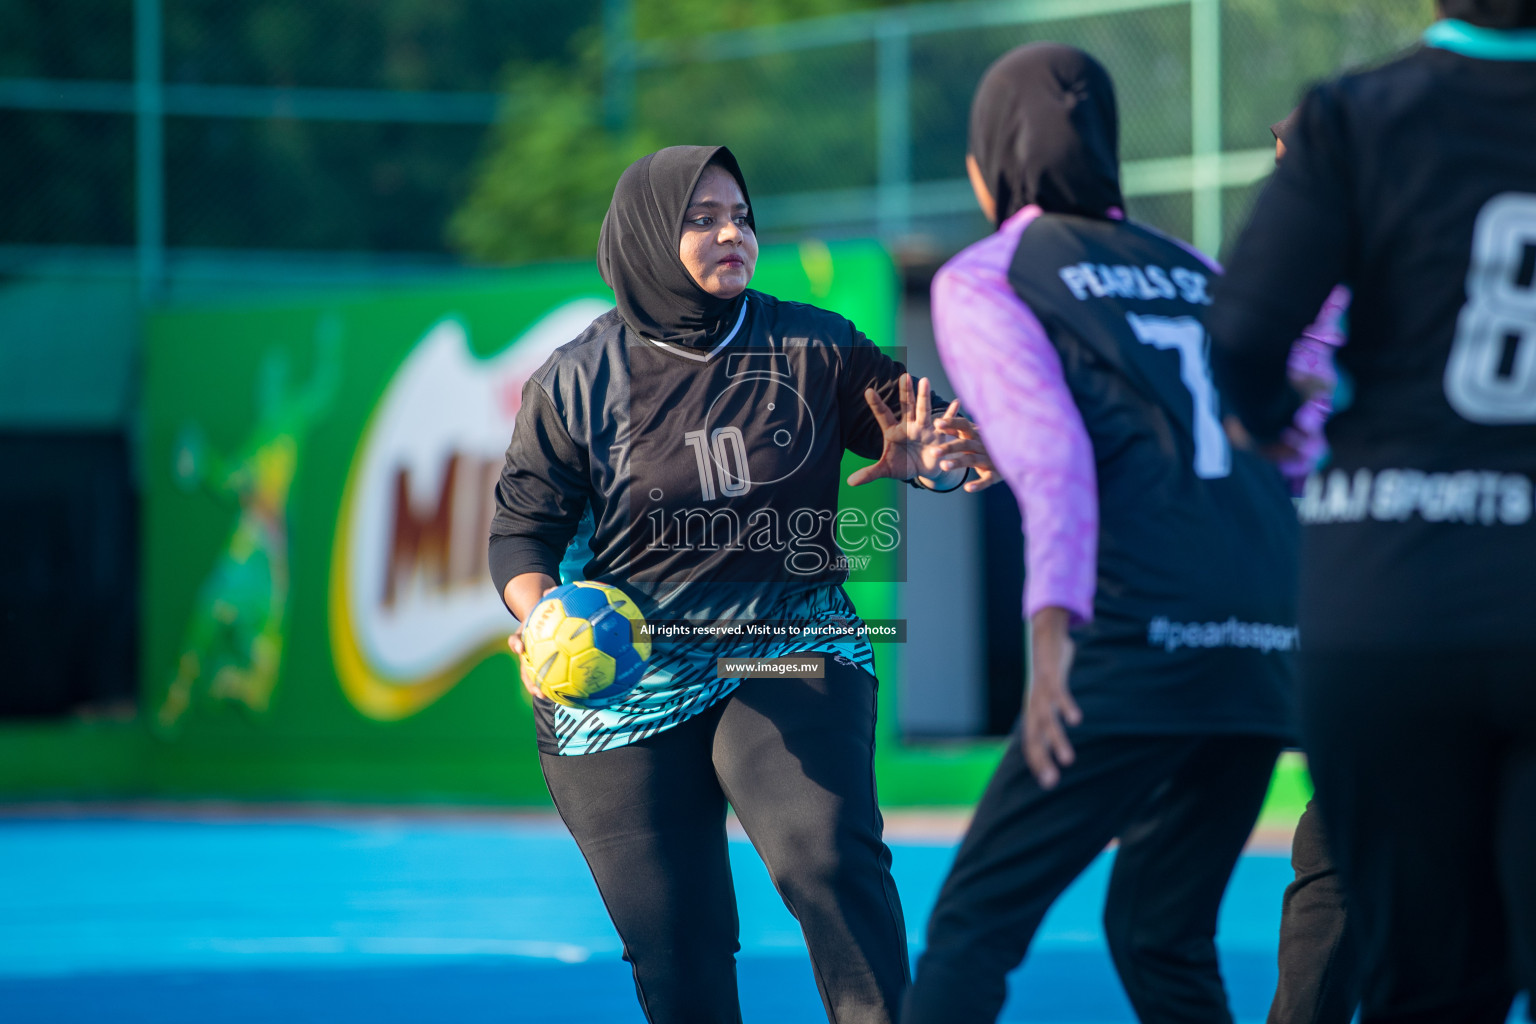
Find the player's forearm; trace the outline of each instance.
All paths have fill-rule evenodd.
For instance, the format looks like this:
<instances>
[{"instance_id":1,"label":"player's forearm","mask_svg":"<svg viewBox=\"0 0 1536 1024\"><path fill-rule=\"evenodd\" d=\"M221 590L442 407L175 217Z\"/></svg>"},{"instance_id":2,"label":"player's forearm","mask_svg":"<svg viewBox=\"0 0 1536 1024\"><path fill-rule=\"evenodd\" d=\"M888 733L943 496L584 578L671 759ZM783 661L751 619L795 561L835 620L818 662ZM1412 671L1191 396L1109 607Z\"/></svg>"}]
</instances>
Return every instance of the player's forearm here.
<instances>
[{"instance_id":1,"label":"player's forearm","mask_svg":"<svg viewBox=\"0 0 1536 1024\"><path fill-rule=\"evenodd\" d=\"M947 268L936 277L933 290L935 338L946 372L970 415L985 433L993 465L1018 498L1027 537L1026 616L1050 604L1066 607L1079 622L1091 619L1096 570L1098 522L1096 467L1090 438L1064 378L1059 356L1040 322L1018 296L1006 289L1000 276L990 284L968 271Z\"/></svg>"},{"instance_id":2,"label":"player's forearm","mask_svg":"<svg viewBox=\"0 0 1536 1024\"><path fill-rule=\"evenodd\" d=\"M1291 339L1273 329L1273 322L1267 313L1251 308L1232 308L1230 304L1211 320L1211 370L1224 400L1243 425L1260 445L1272 444L1293 420L1303 400L1287 377L1287 360Z\"/></svg>"},{"instance_id":3,"label":"player's forearm","mask_svg":"<svg viewBox=\"0 0 1536 1024\"><path fill-rule=\"evenodd\" d=\"M1039 609L1030 618L1031 636L1031 678L1037 678L1043 673L1053 673L1061 671L1070 647L1069 628L1074 615L1068 609L1056 606L1050 606Z\"/></svg>"},{"instance_id":4,"label":"player's forearm","mask_svg":"<svg viewBox=\"0 0 1536 1024\"><path fill-rule=\"evenodd\" d=\"M491 578L499 593L504 593L508 584L514 577L527 573L540 573L558 580L564 545L557 546L535 535L529 534L507 535L493 534L489 541L488 560Z\"/></svg>"},{"instance_id":5,"label":"player's forearm","mask_svg":"<svg viewBox=\"0 0 1536 1024\"><path fill-rule=\"evenodd\" d=\"M1228 408L1237 414L1259 445L1273 443L1292 420L1303 399L1288 379L1287 364L1294 340L1315 317L1337 284L1347 279L1354 252L1352 194L1342 170L1350 157L1329 127L1331 119L1315 93L1304 103L1297 139L1266 186L1232 252L1225 275L1214 288L1214 304L1204 320L1211 340L1211 366L1215 382Z\"/></svg>"},{"instance_id":6,"label":"player's forearm","mask_svg":"<svg viewBox=\"0 0 1536 1024\"><path fill-rule=\"evenodd\" d=\"M1287 314L1279 308L1288 297L1277 297L1269 280L1256 281L1245 251L1235 255L1226 277L1216 284L1216 302L1205 317L1210 344L1209 357L1212 376L1225 405L1261 447L1275 443L1294 417L1303 400L1289 380L1288 363L1293 343L1305 320L1297 324L1294 331L1286 329Z\"/></svg>"},{"instance_id":7,"label":"player's forearm","mask_svg":"<svg viewBox=\"0 0 1536 1024\"><path fill-rule=\"evenodd\" d=\"M546 573L532 572L515 575L507 584L503 591L504 602L517 620L522 623L547 590L557 585L556 581Z\"/></svg>"}]
</instances>

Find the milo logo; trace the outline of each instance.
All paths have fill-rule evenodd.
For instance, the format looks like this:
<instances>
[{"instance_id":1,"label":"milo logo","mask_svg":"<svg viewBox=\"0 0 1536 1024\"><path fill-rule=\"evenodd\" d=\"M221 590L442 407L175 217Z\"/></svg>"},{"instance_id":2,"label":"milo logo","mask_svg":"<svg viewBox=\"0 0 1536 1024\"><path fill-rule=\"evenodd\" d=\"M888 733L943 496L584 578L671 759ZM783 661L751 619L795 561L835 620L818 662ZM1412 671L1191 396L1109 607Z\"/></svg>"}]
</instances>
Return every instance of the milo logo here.
<instances>
[{"instance_id":1,"label":"milo logo","mask_svg":"<svg viewBox=\"0 0 1536 1024\"><path fill-rule=\"evenodd\" d=\"M512 624L489 578L486 551L495 488L526 380L557 347L577 336L592 320L612 308L611 302L584 297L553 308L492 359L474 356L465 326L448 316L427 330L388 383L364 431L349 470L332 549L329 602L331 648L341 684L350 702L363 714L376 720L396 720L415 714L449 690L476 663L501 646Z\"/></svg>"}]
</instances>

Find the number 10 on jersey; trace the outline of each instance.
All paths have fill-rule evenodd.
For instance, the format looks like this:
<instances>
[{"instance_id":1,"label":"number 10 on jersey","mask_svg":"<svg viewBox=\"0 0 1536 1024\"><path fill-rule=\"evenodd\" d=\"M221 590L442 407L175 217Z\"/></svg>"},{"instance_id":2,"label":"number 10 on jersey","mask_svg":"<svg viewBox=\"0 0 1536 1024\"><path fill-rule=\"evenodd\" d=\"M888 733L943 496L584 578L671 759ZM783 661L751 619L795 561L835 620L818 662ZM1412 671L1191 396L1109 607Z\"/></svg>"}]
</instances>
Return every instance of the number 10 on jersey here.
<instances>
[{"instance_id":1,"label":"number 10 on jersey","mask_svg":"<svg viewBox=\"0 0 1536 1024\"><path fill-rule=\"evenodd\" d=\"M715 429L706 441L706 430L692 430L684 434L685 443L692 449L697 462L703 502L716 500L715 480L718 475L719 495L725 497L738 497L748 492L751 484L744 434L739 427L732 425Z\"/></svg>"}]
</instances>

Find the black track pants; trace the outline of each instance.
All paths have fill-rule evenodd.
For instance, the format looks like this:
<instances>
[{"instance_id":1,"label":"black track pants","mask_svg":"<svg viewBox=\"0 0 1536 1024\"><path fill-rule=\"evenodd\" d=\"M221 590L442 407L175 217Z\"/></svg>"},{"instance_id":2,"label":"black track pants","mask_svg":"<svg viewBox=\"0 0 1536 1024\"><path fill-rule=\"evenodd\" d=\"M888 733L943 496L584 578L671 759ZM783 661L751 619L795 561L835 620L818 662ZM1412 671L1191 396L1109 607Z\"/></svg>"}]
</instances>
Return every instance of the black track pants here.
<instances>
[{"instance_id":1,"label":"black track pants","mask_svg":"<svg viewBox=\"0 0 1536 1024\"><path fill-rule=\"evenodd\" d=\"M1480 653L1374 653L1302 655L1302 726L1329 843L1344 880L1363 969L1362 1018L1365 1022L1503 1022L1515 990L1536 987L1536 652L1496 656Z\"/></svg>"},{"instance_id":2,"label":"black track pants","mask_svg":"<svg viewBox=\"0 0 1536 1024\"><path fill-rule=\"evenodd\" d=\"M1330 854L1316 802L1309 801L1295 829L1291 858L1295 877L1284 892L1278 955L1279 979L1276 994L1268 1016L1268 1024L1349 1024L1359 1003L1360 973L1353 929L1349 925L1342 879Z\"/></svg>"},{"instance_id":3,"label":"black track pants","mask_svg":"<svg viewBox=\"0 0 1536 1024\"><path fill-rule=\"evenodd\" d=\"M1064 770L1055 790L1041 790L1026 766L1016 727L1003 760L982 799L930 920L927 945L905 1004L903 1024L968 1024L995 1021L1006 997L1005 975L1020 963L1047 909L1114 837L1120 839L1105 906L1105 928L1113 959L1134 1009L1144 1024L1175 1021L1231 1023L1213 941L1218 910L1227 881L1256 820L1281 743L1267 737L1096 737L1077 741L1075 763Z\"/></svg>"},{"instance_id":4,"label":"black track pants","mask_svg":"<svg viewBox=\"0 0 1536 1024\"><path fill-rule=\"evenodd\" d=\"M581 848L624 945L642 1007L652 1024L719 1024L740 1020L734 956L738 949L738 922L724 830L727 804L734 808L787 906L801 924L828 1019L840 1024L883 1024L892 1020L909 973L905 928L882 834L873 770L876 680L866 672L827 657L825 679L747 680L728 697L682 725L629 746L576 756L540 755L545 777L558 810Z\"/></svg>"}]
</instances>

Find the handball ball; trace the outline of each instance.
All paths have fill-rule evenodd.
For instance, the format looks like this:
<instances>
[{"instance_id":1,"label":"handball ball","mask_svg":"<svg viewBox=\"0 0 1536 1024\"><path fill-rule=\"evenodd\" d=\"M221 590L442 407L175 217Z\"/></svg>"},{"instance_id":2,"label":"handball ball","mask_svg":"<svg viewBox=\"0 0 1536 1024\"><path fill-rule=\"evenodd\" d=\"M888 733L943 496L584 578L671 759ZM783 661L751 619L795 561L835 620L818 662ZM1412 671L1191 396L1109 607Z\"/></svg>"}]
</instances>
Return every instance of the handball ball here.
<instances>
[{"instance_id":1,"label":"handball ball","mask_svg":"<svg viewBox=\"0 0 1536 1024\"><path fill-rule=\"evenodd\" d=\"M532 610L522 632L525 653L543 696L566 707L601 709L618 702L641 680L652 643L639 635L644 620L637 606L618 588L597 582L579 581L553 588Z\"/></svg>"}]
</instances>

